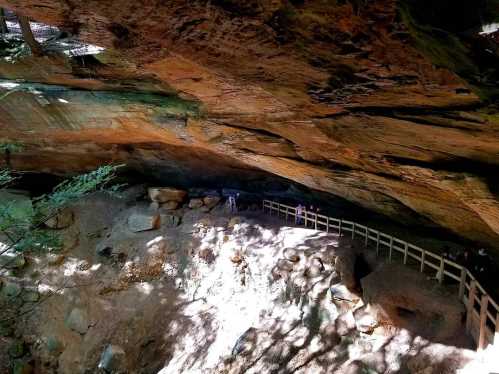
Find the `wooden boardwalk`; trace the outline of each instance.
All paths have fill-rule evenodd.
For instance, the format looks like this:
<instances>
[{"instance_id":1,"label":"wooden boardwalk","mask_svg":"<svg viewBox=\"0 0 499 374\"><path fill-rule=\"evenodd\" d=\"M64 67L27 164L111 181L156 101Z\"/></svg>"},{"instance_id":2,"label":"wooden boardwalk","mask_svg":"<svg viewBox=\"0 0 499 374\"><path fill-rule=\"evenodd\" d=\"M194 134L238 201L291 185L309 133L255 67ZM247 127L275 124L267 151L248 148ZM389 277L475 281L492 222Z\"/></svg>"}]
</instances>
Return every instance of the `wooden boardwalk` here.
<instances>
[{"instance_id":1,"label":"wooden boardwalk","mask_svg":"<svg viewBox=\"0 0 499 374\"><path fill-rule=\"evenodd\" d=\"M499 306L487 293L470 271L461 265L432 252L419 247L393 236L357 223L350 221L326 216L307 211L303 211L299 218L304 226L327 232L337 232L340 236L348 233L353 239L357 238L364 241L365 246L371 246L378 256L386 256L391 261L399 261L408 266L417 266L420 272L432 273L440 284L444 283L456 285L457 296L464 304L466 308L466 329L477 345L477 350L483 350L488 344L499 343ZM288 221L297 222L297 215L296 208L269 200L263 200L263 211Z\"/></svg>"}]
</instances>

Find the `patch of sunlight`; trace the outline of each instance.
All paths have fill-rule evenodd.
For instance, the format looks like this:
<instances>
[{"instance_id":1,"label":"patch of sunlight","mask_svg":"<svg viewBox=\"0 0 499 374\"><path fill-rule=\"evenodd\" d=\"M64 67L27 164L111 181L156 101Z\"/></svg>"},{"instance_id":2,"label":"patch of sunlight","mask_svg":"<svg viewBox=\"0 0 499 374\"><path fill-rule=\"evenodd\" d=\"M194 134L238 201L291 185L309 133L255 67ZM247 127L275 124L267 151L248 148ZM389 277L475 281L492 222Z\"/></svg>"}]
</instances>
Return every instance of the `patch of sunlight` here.
<instances>
[{"instance_id":1,"label":"patch of sunlight","mask_svg":"<svg viewBox=\"0 0 499 374\"><path fill-rule=\"evenodd\" d=\"M11 82L0 82L0 87L8 89L14 89L20 86L20 84L19 83Z\"/></svg>"},{"instance_id":2,"label":"patch of sunlight","mask_svg":"<svg viewBox=\"0 0 499 374\"><path fill-rule=\"evenodd\" d=\"M38 292L42 294L53 293L55 292L62 293L61 291L57 291L57 288L53 286L43 283L42 283L38 285Z\"/></svg>"},{"instance_id":3,"label":"patch of sunlight","mask_svg":"<svg viewBox=\"0 0 499 374\"><path fill-rule=\"evenodd\" d=\"M494 33L498 31L499 29L499 23L489 23L491 24L482 25L482 31L478 33L481 35L486 35Z\"/></svg>"},{"instance_id":4,"label":"patch of sunlight","mask_svg":"<svg viewBox=\"0 0 499 374\"><path fill-rule=\"evenodd\" d=\"M457 374L465 374L488 373L499 373L499 346L489 345L486 349L475 354L477 355L474 359L469 361L464 367L456 371Z\"/></svg>"},{"instance_id":5,"label":"patch of sunlight","mask_svg":"<svg viewBox=\"0 0 499 374\"><path fill-rule=\"evenodd\" d=\"M65 103L65 104L70 102L66 100L61 98L56 99L61 103Z\"/></svg>"},{"instance_id":6,"label":"patch of sunlight","mask_svg":"<svg viewBox=\"0 0 499 374\"><path fill-rule=\"evenodd\" d=\"M135 288L140 292L146 295L150 295L154 288L150 283L146 282L143 282L135 284Z\"/></svg>"}]
</instances>

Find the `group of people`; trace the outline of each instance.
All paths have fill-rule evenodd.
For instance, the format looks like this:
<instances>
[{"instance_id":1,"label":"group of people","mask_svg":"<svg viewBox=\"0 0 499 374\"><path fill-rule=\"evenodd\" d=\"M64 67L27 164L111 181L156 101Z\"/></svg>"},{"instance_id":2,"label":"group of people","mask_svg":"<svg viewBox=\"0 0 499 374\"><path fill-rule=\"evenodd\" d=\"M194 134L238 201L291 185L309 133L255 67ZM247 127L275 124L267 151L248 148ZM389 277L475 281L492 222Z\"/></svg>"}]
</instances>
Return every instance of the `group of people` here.
<instances>
[{"instance_id":1,"label":"group of people","mask_svg":"<svg viewBox=\"0 0 499 374\"><path fill-rule=\"evenodd\" d=\"M447 245L443 249L443 257L459 263L472 272L478 276L487 274L490 269L492 264L492 260L484 248L481 248L476 252L466 249L458 253L453 253Z\"/></svg>"},{"instance_id":2,"label":"group of people","mask_svg":"<svg viewBox=\"0 0 499 374\"><path fill-rule=\"evenodd\" d=\"M299 204L296 208L295 224L299 225L305 223L306 225L306 221L304 219L306 216L307 212L316 213L316 214L320 214L320 208L316 208L315 209L313 205L310 205L308 209L307 209L305 205Z\"/></svg>"}]
</instances>

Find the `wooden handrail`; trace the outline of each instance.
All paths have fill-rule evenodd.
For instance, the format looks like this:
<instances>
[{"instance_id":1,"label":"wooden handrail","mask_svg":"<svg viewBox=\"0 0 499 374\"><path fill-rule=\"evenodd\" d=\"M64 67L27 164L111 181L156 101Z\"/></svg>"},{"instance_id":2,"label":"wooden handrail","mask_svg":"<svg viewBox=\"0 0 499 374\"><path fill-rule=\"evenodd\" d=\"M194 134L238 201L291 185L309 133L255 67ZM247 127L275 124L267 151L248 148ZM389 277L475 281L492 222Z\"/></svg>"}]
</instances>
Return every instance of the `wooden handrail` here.
<instances>
[{"instance_id":1,"label":"wooden handrail","mask_svg":"<svg viewBox=\"0 0 499 374\"><path fill-rule=\"evenodd\" d=\"M364 238L364 243L367 247L371 240L376 244L376 256L380 254L382 245L389 248L389 262L393 257L393 250L403 254L403 263L408 264L409 256L420 263L420 272L424 272L427 267L436 270L436 278L440 284L447 278L458 282L459 286L458 295L460 301L464 303L467 311L466 328L477 344L478 349L482 349L489 343L499 343L499 306L484 289L467 268L440 255L419 247L393 236L355 222L331 217L304 210L302 214L298 216L296 207L286 205L269 200L263 200L263 210L268 209L271 216L272 210L276 210L279 217L279 212L286 213L286 222L289 216L294 217L295 223L301 218L300 222L307 227L310 221L316 230L330 232L330 228L337 229L340 237L343 231L349 231L354 239L356 234ZM455 274L445 269L447 265L457 271ZM429 261L432 257L439 262ZM477 312L475 308L476 303L479 307ZM493 331L489 329L489 324L493 327ZM495 312L490 312L490 306ZM325 226L325 230L319 228ZM492 341L488 338L492 335ZM280 210L285 207L285 211ZM465 298L467 292L469 296ZM419 255L413 252L421 253Z\"/></svg>"}]
</instances>

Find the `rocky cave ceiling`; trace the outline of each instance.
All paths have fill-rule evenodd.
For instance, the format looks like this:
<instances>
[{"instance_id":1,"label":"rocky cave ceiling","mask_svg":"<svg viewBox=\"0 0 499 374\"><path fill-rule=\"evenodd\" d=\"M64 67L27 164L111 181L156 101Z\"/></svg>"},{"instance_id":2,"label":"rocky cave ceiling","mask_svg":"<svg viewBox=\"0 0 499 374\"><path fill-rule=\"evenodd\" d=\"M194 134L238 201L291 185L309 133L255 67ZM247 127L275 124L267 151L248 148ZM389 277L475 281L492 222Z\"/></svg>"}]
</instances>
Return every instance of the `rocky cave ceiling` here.
<instances>
[{"instance_id":1,"label":"rocky cave ceiling","mask_svg":"<svg viewBox=\"0 0 499 374\"><path fill-rule=\"evenodd\" d=\"M498 32L483 32L485 26L499 22L499 1L361 0L283 0L143 1L0 0L0 6L70 33L82 41L106 48L97 55L70 57L60 53L23 57L14 61L0 61L0 138L23 143L24 150L8 158L14 168L63 173L84 170L105 161L127 161L158 166L179 162L218 177L261 170L346 199L361 206L396 218L408 209L467 238L497 247L499 236L499 117L496 103L499 91Z\"/></svg>"}]
</instances>

